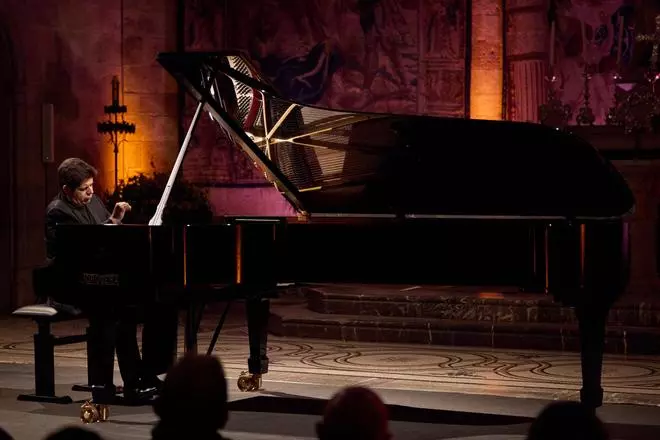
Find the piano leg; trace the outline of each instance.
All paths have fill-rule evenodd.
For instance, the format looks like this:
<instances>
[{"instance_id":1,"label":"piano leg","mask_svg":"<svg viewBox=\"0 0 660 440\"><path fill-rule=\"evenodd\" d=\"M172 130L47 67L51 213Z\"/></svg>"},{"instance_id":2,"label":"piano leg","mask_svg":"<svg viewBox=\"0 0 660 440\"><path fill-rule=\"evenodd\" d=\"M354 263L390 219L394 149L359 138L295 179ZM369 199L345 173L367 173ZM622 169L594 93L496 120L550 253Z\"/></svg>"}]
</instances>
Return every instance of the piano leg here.
<instances>
[{"instance_id":1,"label":"piano leg","mask_svg":"<svg viewBox=\"0 0 660 440\"><path fill-rule=\"evenodd\" d=\"M578 305L575 309L579 324L581 351L582 383L583 385L580 391L580 398L582 403L594 410L602 405L603 401L603 389L601 385L605 332L609 307L605 307L601 304Z\"/></svg>"},{"instance_id":2,"label":"piano leg","mask_svg":"<svg viewBox=\"0 0 660 440\"><path fill-rule=\"evenodd\" d=\"M241 391L258 391L261 387L261 376L268 372L267 342L268 322L270 311L270 300L265 298L257 297L248 297L246 300L246 308L250 354L248 360L248 372L242 372L238 380L238 386Z\"/></svg>"}]
</instances>

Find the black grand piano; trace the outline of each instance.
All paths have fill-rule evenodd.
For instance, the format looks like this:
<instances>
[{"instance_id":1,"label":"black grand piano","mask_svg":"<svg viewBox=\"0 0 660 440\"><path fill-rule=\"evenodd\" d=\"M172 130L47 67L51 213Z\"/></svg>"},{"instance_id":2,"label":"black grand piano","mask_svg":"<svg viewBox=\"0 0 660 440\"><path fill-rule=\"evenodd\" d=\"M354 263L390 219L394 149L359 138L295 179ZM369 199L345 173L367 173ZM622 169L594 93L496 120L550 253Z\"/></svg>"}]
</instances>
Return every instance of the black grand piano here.
<instances>
[{"instance_id":1,"label":"black grand piano","mask_svg":"<svg viewBox=\"0 0 660 440\"><path fill-rule=\"evenodd\" d=\"M296 103L274 89L242 52L229 51L213 53L160 53L157 60L198 104L163 197L149 225L99 226L109 253L121 252L117 244L128 238L142 250L108 269L108 257L99 257L94 268L88 260L75 262L71 283L81 279L81 267L86 265L86 273L115 273L116 287L139 286L139 291L155 292L148 300L203 301L246 297L250 343L249 376L243 378L242 389L255 389L262 374L267 373L266 338L269 298L276 294L278 283L335 282L440 284L517 285L521 290L542 292L575 309L580 323L583 382L581 400L594 409L602 404L601 373L605 323L610 305L623 293L628 281L629 249L627 217L634 208L634 199L622 176L584 140L561 131L535 124L339 111ZM162 224L162 214L198 120L209 115L289 202L297 214L295 218L226 218L221 224L174 227ZM187 341L192 347L200 312L190 308Z\"/></svg>"}]
</instances>

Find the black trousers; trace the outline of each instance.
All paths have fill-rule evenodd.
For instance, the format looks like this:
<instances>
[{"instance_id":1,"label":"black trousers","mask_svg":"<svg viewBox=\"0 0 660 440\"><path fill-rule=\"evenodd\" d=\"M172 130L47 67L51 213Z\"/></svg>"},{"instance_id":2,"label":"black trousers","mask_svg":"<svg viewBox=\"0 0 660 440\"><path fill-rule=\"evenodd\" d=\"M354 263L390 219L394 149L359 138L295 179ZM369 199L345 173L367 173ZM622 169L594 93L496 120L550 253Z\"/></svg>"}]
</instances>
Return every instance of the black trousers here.
<instances>
[{"instance_id":1,"label":"black trousers","mask_svg":"<svg viewBox=\"0 0 660 440\"><path fill-rule=\"evenodd\" d=\"M59 286L58 271L52 263L34 269L33 276L33 286L38 299L52 298L61 305L66 313L70 313L71 309L79 308L89 320L88 349L88 379L91 385L109 385L113 383L114 359L116 353L121 376L126 387L138 387L140 380L151 380L156 376L166 372L176 358L178 322L178 309L175 305L151 303L139 306L123 306L113 305L101 298L71 295L51 286ZM143 323L142 351L140 351L137 335L138 323Z\"/></svg>"},{"instance_id":2,"label":"black trousers","mask_svg":"<svg viewBox=\"0 0 660 440\"><path fill-rule=\"evenodd\" d=\"M147 383L154 380L157 375L165 373L174 362L177 348L178 313L176 308L168 305L149 305L140 307L124 307L109 311L95 307L81 308L89 320L88 359L88 376L90 385L113 385L114 357L116 351L117 361L125 388L138 388L143 380ZM142 351L138 340L137 332L139 323L143 323L142 342Z\"/></svg>"}]
</instances>

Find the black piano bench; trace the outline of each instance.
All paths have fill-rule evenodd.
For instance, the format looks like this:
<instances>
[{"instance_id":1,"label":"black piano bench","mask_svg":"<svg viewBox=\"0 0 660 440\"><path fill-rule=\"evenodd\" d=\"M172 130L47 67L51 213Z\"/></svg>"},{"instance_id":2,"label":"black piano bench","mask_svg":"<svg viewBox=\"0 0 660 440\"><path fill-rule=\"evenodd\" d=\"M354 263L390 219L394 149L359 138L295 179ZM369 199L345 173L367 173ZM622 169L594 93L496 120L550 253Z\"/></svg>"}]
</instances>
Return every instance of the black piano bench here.
<instances>
[{"instance_id":1,"label":"black piano bench","mask_svg":"<svg viewBox=\"0 0 660 440\"><path fill-rule=\"evenodd\" d=\"M17 397L18 401L26 401L68 404L74 402L69 395L59 396L55 395L55 371L54 358L56 346L87 342L87 333L57 337L51 333L51 325L56 322L60 322L84 318L83 316L68 314L46 304L37 304L22 307L14 311L12 315L32 319L37 325L37 331L33 336L34 344L35 394L22 394Z\"/></svg>"}]
</instances>

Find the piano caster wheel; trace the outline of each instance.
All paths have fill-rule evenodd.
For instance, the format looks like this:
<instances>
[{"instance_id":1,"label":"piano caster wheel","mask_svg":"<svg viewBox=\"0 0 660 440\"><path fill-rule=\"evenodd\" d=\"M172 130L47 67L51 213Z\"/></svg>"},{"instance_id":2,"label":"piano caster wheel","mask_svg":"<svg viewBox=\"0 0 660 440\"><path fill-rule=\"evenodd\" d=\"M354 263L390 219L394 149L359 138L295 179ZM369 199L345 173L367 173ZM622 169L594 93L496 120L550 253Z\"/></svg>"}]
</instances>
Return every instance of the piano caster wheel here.
<instances>
[{"instance_id":1,"label":"piano caster wheel","mask_svg":"<svg viewBox=\"0 0 660 440\"><path fill-rule=\"evenodd\" d=\"M245 371L242 371L238 379L237 383L239 390L245 392L258 391L261 387L262 383L260 374L251 374Z\"/></svg>"},{"instance_id":2,"label":"piano caster wheel","mask_svg":"<svg viewBox=\"0 0 660 440\"><path fill-rule=\"evenodd\" d=\"M103 422L107 421L109 417L109 409L107 405L101 404L96 404L90 401L86 401L80 408L80 417L82 422L86 424L92 423Z\"/></svg>"}]
</instances>

